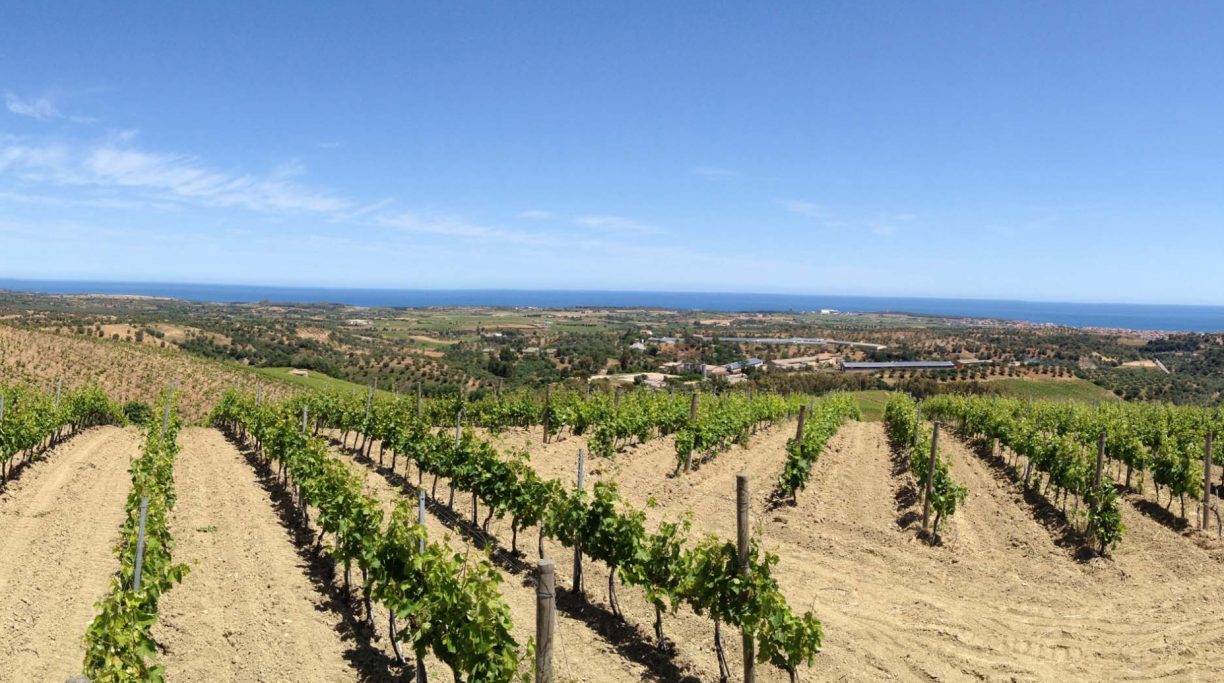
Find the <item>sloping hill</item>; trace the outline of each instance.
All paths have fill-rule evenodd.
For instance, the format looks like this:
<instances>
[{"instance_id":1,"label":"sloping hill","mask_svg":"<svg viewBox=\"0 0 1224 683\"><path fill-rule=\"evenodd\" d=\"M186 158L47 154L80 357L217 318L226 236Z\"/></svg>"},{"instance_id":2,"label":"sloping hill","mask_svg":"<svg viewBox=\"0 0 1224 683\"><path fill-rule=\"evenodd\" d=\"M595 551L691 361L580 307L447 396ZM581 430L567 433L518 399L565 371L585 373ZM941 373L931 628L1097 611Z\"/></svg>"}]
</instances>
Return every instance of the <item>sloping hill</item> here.
<instances>
[{"instance_id":1,"label":"sloping hill","mask_svg":"<svg viewBox=\"0 0 1224 683\"><path fill-rule=\"evenodd\" d=\"M0 383L28 383L46 387L62 377L66 387L96 382L114 398L121 401L138 400L151 402L165 385L175 381L183 392L181 411L185 419L195 421L203 418L226 388L241 387L252 390L261 382L270 395L283 395L295 390L290 385L235 364L206 360L175 349L162 349L110 340L23 330L0 324Z\"/></svg>"}]
</instances>

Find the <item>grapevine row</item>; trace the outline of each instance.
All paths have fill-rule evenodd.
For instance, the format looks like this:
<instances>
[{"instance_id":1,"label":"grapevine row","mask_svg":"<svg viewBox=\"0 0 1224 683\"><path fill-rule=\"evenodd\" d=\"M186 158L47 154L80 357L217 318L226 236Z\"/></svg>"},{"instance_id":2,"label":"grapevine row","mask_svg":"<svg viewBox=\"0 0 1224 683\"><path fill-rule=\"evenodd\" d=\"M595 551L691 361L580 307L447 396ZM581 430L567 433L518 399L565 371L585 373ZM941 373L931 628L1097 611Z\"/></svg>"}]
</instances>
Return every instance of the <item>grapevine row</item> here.
<instances>
[{"instance_id":1,"label":"grapevine row","mask_svg":"<svg viewBox=\"0 0 1224 683\"><path fill-rule=\"evenodd\" d=\"M778 558L751 544L748 577L740 576L736 544L709 535L690 547L686 522L663 523L654 533L645 532L644 513L623 503L614 483L597 482L592 493L567 491L558 481L541 479L527 463L525 453L504 455L466 429L455 438L448 432L435 432L426 421L417 419L413 403L393 400L364 423L370 430L359 447L370 451L374 439L380 442L380 459L385 448L391 451L393 471L400 455L417 465L419 486L423 487L426 472L435 478L430 487L435 497L438 476L447 479L452 489L471 493L487 507L486 527L492 517L510 516L515 551L519 529L538 525L540 551L546 536L609 566L609 601L615 614L620 614L616 593L617 577L623 583L641 587L656 610L655 634L662 638L661 615L683 604L714 619L717 626L724 623L743 629L755 638L758 661L771 663L796 676L799 664L811 664L824 636L819 622L810 612L798 615L787 605L772 574ZM316 420L316 427L341 428L342 402L324 394L296 398Z\"/></svg>"},{"instance_id":2,"label":"grapevine row","mask_svg":"<svg viewBox=\"0 0 1224 683\"><path fill-rule=\"evenodd\" d=\"M803 419L802 433L787 441L788 458L778 484L779 491L783 494L795 497L799 491L804 489L810 476L812 466L823 452L829 439L834 436L847 419L862 420L862 415L857 403L847 396L836 394L816 401Z\"/></svg>"},{"instance_id":3,"label":"grapevine row","mask_svg":"<svg viewBox=\"0 0 1224 683\"><path fill-rule=\"evenodd\" d=\"M124 419L117 405L109 400L105 393L96 386L86 386L67 392L60 397L60 392L44 393L25 387L0 388L0 481L6 481L16 458L32 459L35 454L53 446L67 436L71 436L86 427L108 423L123 423Z\"/></svg>"},{"instance_id":4,"label":"grapevine row","mask_svg":"<svg viewBox=\"0 0 1224 683\"><path fill-rule=\"evenodd\" d=\"M727 449L733 442L745 446L749 436L765 423L775 423L796 414L801 406L809 403L810 397L798 394L785 397L774 394L751 396L737 394L720 397L707 396L703 399L705 410L699 409L695 420L690 421L676 433L676 472L690 468L694 452L712 454Z\"/></svg>"},{"instance_id":5,"label":"grapevine row","mask_svg":"<svg viewBox=\"0 0 1224 683\"><path fill-rule=\"evenodd\" d=\"M995 441L1016 455L1026 457L1026 463L1022 478L1026 487L1030 486L1033 474L1046 477L1042 493L1048 497L1051 486L1055 489L1052 502L1057 503L1061 495L1064 514L1068 495L1075 497L1071 520L1078 520L1080 500L1087 504L1087 527L1102 554L1119 543L1125 530L1122 523L1117 490L1110 482L1095 482L1096 457L1093 451L1101 431L1087 439L1087 433L1103 425L1093 419L1094 426L1072 429L1075 407L1054 404L1029 404L1013 400L945 395L927 400L922 406L931 417L951 422L962 436Z\"/></svg>"},{"instance_id":6,"label":"grapevine row","mask_svg":"<svg viewBox=\"0 0 1224 683\"><path fill-rule=\"evenodd\" d=\"M934 470L931 469L932 433L922 421L915 400L906 394L894 394L887 403L884 414L886 430L893 449L908 456L908 469L923 492L927 492L926 483L930 478L929 500L931 508L935 513L931 534L932 543L938 536L938 531L941 521L954 515L959 505L963 504L968 494L966 487L954 481L951 475L949 461L935 453Z\"/></svg>"},{"instance_id":7,"label":"grapevine row","mask_svg":"<svg viewBox=\"0 0 1224 683\"><path fill-rule=\"evenodd\" d=\"M188 566L172 561L173 542L168 525L168 516L175 503L173 468L178 451L177 436L180 424L177 412L177 398L168 389L157 404L163 420L150 420L146 426L140 456L131 463L132 483L126 503L126 516L117 550L120 562L119 570L112 579L108 594L97 605L98 612L85 634L84 674L95 683L125 683L131 681L162 681L162 666L155 664L156 644L151 635L152 626L156 622L159 597L187 575ZM135 585L141 505L147 497L147 511L139 587Z\"/></svg>"},{"instance_id":8,"label":"grapevine row","mask_svg":"<svg viewBox=\"0 0 1224 683\"><path fill-rule=\"evenodd\" d=\"M510 632L510 611L498 592L500 576L485 559L470 559L443 544L429 543L412 507L402 500L393 511L387 529L382 531L383 513L377 500L362 493L360 480L342 463L329 455L325 441L305 433L296 402L259 406L252 397L229 392L212 412L212 422L236 439L250 441L268 462L277 466L289 490L296 488L304 520L309 507L317 508L320 537L331 534L330 555L345 568L346 585L350 567L355 564L362 573L362 592L368 619L372 614L371 601L376 600L389 609L391 638L398 651L400 641L411 647L420 668L428 651L448 666L457 682L505 683L519 678L519 647ZM399 632L395 620L405 620L407 627Z\"/></svg>"}]
</instances>

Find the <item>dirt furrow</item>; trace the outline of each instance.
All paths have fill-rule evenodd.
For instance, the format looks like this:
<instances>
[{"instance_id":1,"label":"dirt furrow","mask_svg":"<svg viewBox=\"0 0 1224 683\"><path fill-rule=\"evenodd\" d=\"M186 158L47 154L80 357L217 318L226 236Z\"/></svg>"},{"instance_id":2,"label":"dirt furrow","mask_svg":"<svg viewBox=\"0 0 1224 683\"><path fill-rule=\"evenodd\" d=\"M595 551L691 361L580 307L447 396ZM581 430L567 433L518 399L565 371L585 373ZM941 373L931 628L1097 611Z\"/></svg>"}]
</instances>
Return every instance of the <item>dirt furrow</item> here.
<instances>
[{"instance_id":1,"label":"dirt furrow","mask_svg":"<svg viewBox=\"0 0 1224 683\"><path fill-rule=\"evenodd\" d=\"M103 427L90 430L48 453L0 495L0 680L23 681L62 681L80 672L84 655L83 636L95 613L94 605L104 595L119 564L112 550L123 522L125 501L130 485L128 461L138 453L139 436L134 429Z\"/></svg>"},{"instance_id":2,"label":"dirt furrow","mask_svg":"<svg viewBox=\"0 0 1224 683\"><path fill-rule=\"evenodd\" d=\"M176 540L175 558L192 568L183 583L163 596L154 636L165 651L161 658L168 681L347 681L368 678L366 670L386 674L366 658L348 631L344 618L319 589L308 562L296 548L293 534L283 525L271 496L246 458L215 429L187 428L180 433L181 452L175 466L177 504L171 519L171 532Z\"/></svg>"},{"instance_id":3,"label":"dirt furrow","mask_svg":"<svg viewBox=\"0 0 1224 683\"><path fill-rule=\"evenodd\" d=\"M1153 679L1211 678L1220 667L1209 654L1224 646L1224 628L1217 617L1220 582L1215 557L1131 508L1123 511L1132 532L1112 560L1086 559L1055 526L1036 518L1022 490L990 463L949 435L940 439L957 479L969 487L970 497L947 527L944 546L929 547L907 526L896 501L906 475L896 473L881 423L849 423L830 441L797 505L771 503L768 497L785 461L785 444L795 425L791 422L755 434L747 448L734 447L689 472L673 478L674 446L668 437L629 448L610 459L587 459L587 481L613 479L630 505L646 509L649 528L661 519L691 512L695 532L734 538L735 473L746 469L752 477L753 523L767 548L781 557L776 575L793 607L813 610L826 624L826 647L808 676L831 680L968 680L1133 679L1138 671ZM672 676L647 666L648 677L670 680L689 674L702 681L716 677L711 622L684 609L664 619L666 633L678 643ZM570 437L543 445L539 430L512 430L494 439L500 448L525 448L538 472L573 485L577 450L586 440ZM644 636L654 615L636 590L620 588L621 607L639 635L624 634L616 649L627 658L655 646ZM607 570L598 563L585 564L590 624L607 629ZM558 559L558 586L569 587L569 552L546 542L546 552ZM732 670L738 670L739 638L728 631L723 638ZM509 542L508 523L494 521L490 529L504 544ZM757 680L784 680L782 672L763 666ZM467 518L471 499L458 493L455 508ZM520 547L534 548L535 530L520 535ZM604 680L623 679L619 671Z\"/></svg>"}]
</instances>

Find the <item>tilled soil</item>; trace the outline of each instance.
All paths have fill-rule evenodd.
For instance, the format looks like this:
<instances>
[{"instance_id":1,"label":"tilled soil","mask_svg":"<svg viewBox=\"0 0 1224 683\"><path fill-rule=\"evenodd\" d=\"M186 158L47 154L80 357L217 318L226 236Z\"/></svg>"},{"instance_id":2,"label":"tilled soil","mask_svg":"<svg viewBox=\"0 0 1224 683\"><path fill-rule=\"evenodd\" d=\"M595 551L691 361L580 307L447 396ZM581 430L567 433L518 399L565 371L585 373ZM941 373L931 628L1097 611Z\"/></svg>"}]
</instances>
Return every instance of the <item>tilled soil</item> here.
<instances>
[{"instance_id":1,"label":"tilled soil","mask_svg":"<svg viewBox=\"0 0 1224 683\"><path fill-rule=\"evenodd\" d=\"M1180 535L1126 504L1122 510L1128 533L1110 560L1093 556L1025 498L1023 490L989 462L945 433L941 448L952 457L954 477L970 489L969 499L942 531L943 545L932 547L918 537L922 511L901 495L911 482L895 468L881 423L848 423L829 443L796 507L770 499L785 460L784 444L795 428L793 422L757 433L746 448L733 447L691 472L674 477L674 444L668 437L624 450L611 460L588 461L588 477L615 479L625 500L645 508L651 522L691 510L694 529L730 539L735 535L735 474L749 472L753 502L752 523L767 548L780 555L777 576L792 607L813 610L826 626L825 650L805 677L823 680L935 679L1040 680L1215 680L1224 672L1224 616L1224 554L1218 545ZM526 447L540 472L573 482L579 437L544 445L538 430L516 430L497 437L504 447ZM716 674L708 641L709 621L668 617L669 630L682 642L680 653L703 681ZM732 670L738 671L738 637L724 637ZM760 680L785 680L783 673L766 667L757 672ZM648 628L650 615L626 608L631 621Z\"/></svg>"},{"instance_id":2,"label":"tilled soil","mask_svg":"<svg viewBox=\"0 0 1224 683\"><path fill-rule=\"evenodd\" d=\"M186 428L178 436L182 448L175 465L177 503L169 524L176 543L174 558L191 566L185 581L162 596L153 635L164 652L160 659L168 681L349 681L369 678L362 673L376 668L347 625L345 612L320 591L308 558L297 550L293 534L283 525L276 503L250 463L216 429Z\"/></svg>"},{"instance_id":3,"label":"tilled soil","mask_svg":"<svg viewBox=\"0 0 1224 683\"><path fill-rule=\"evenodd\" d=\"M128 461L138 454L139 436L135 430L101 426L87 431L52 450L27 468L0 493L0 681L63 681L81 671L84 654L83 636L96 611L94 604L104 596L119 563L113 551L123 522L125 501L130 485Z\"/></svg>"},{"instance_id":4,"label":"tilled soil","mask_svg":"<svg viewBox=\"0 0 1224 683\"><path fill-rule=\"evenodd\" d=\"M1219 545L1183 536L1125 503L1126 538L1109 560L1087 552L1052 511L1016 484L995 460L978 455L946 433L940 449L952 460L954 477L969 488L969 499L941 531L942 545L931 546L917 534L921 511L907 494L910 478L894 460L880 423L848 423L830 442L795 506L772 495L794 427L793 421L754 434L746 449L736 446L675 477L674 441L667 437L629 448L610 459L587 459L586 480L614 479L627 503L646 510L649 525L688 513L696 536L710 532L728 540L735 537L735 477L742 470L750 475L753 526L767 549L779 555L777 578L792 607L813 610L826 626L825 646L814 668L801 670L802 680L1217 680L1224 672L1224 619L1220 618L1224 557ZM558 681L716 681L712 622L684 608L663 618L668 647L653 642L653 610L638 590L617 586L625 622L610 615L606 566L584 563L587 603L570 593L572 552L547 541L544 552L557 562L558 608L556 668ZM509 520L492 520L489 548L504 580L501 590L513 614L515 637L523 644L533 635L536 528L519 533L520 556L511 556ZM525 448L540 474L574 484L577 452L586 440L569 436L544 445L539 429L510 431L494 437L500 448ZM444 479L426 520L431 538L447 538L457 550L486 544L470 522L471 498L457 492L452 513ZM405 494L412 501L417 472L400 461L397 473L378 467L377 445L372 462L335 448L388 510ZM309 656L285 656L275 675L314 678ZM376 628L369 640L385 662L390 659L385 612L376 607ZM725 628L723 638L733 676L741 668L739 635ZM318 581L287 590L283 599L318 600ZM785 681L786 673L761 665L758 681ZM267 500L229 502L244 518ZM336 670L334 681L380 677ZM432 677L448 675L437 661L425 662ZM187 495L187 474L182 474L179 496ZM362 610L346 598L349 614ZM384 677L398 672L395 666L383 667ZM210 443L211 453L232 446ZM224 648L211 656L228 662ZM290 542L282 526L279 543ZM169 594L189 591L186 583Z\"/></svg>"}]
</instances>

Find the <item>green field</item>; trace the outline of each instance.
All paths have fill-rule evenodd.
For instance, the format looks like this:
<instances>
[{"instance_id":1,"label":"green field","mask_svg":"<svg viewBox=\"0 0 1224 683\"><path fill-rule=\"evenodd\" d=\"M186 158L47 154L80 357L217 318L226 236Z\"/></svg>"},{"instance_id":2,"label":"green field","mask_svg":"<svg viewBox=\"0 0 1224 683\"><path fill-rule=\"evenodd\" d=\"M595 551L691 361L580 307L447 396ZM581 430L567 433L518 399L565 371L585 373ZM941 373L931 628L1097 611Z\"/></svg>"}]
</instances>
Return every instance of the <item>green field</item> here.
<instances>
[{"instance_id":1,"label":"green field","mask_svg":"<svg viewBox=\"0 0 1224 683\"><path fill-rule=\"evenodd\" d=\"M290 374L288 367L272 367L268 368L256 368L255 373L292 384L319 391L359 392L363 393L368 390L365 386L344 380L336 378L311 370L306 377ZM379 395L391 396L390 392L379 390Z\"/></svg>"},{"instance_id":2,"label":"green field","mask_svg":"<svg viewBox=\"0 0 1224 683\"><path fill-rule=\"evenodd\" d=\"M885 407L892 392L881 390L862 391L848 392L848 395L855 399L863 415L864 421L882 421Z\"/></svg>"},{"instance_id":3,"label":"green field","mask_svg":"<svg viewBox=\"0 0 1224 683\"><path fill-rule=\"evenodd\" d=\"M1042 378L1012 378L990 381L989 385L1000 389L1004 395L1020 398L1031 397L1035 400L1065 401L1072 400L1087 402L1120 400L1113 393L1093 383L1077 378L1058 380Z\"/></svg>"}]
</instances>

